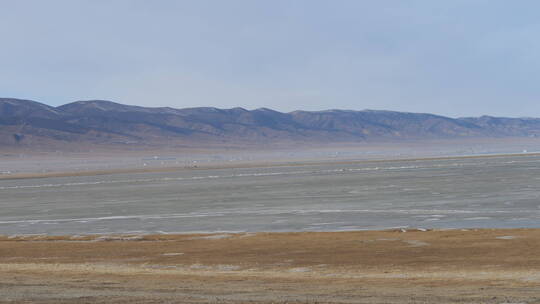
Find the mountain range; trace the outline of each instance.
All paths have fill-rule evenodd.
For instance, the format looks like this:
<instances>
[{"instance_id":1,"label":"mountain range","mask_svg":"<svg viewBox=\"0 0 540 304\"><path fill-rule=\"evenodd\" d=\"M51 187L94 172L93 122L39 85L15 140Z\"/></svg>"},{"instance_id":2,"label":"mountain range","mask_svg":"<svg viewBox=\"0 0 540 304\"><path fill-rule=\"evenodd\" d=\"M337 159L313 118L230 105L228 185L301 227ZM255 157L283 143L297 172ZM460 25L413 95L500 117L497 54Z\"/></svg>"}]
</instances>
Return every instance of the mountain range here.
<instances>
[{"instance_id":1,"label":"mountain range","mask_svg":"<svg viewBox=\"0 0 540 304\"><path fill-rule=\"evenodd\" d=\"M104 100L79 101L55 107L34 101L0 97L0 146L21 146L60 145L70 143L163 146L178 146L205 143L217 144L230 143L262 144L281 143L363 142L432 139L488 137L540 137L540 118L508 118L484 116L480 117L452 118L433 114L370 110L355 111L349 110L302 111L284 113L265 108L247 110L242 108L222 109L207 107L176 109L168 107L145 107L126 105Z\"/></svg>"}]
</instances>

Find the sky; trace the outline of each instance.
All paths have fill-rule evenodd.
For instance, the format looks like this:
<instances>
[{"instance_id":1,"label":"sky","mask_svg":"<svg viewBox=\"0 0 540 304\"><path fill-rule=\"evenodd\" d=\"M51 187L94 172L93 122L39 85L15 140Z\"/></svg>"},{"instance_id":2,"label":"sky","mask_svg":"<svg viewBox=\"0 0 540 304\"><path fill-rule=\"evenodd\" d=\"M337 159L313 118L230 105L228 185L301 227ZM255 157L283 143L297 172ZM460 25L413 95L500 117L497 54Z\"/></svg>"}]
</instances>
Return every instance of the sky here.
<instances>
[{"instance_id":1,"label":"sky","mask_svg":"<svg viewBox=\"0 0 540 304\"><path fill-rule=\"evenodd\" d=\"M0 0L0 97L31 99L55 106L78 100L101 99L142 106L168 106L177 108L207 106L223 108L242 107L249 109L264 107L286 112L296 110L350 109L355 110L370 109L433 113L455 117L487 115L521 117L540 117L540 0L509 1L505 0L324 0L154 0Z\"/></svg>"}]
</instances>

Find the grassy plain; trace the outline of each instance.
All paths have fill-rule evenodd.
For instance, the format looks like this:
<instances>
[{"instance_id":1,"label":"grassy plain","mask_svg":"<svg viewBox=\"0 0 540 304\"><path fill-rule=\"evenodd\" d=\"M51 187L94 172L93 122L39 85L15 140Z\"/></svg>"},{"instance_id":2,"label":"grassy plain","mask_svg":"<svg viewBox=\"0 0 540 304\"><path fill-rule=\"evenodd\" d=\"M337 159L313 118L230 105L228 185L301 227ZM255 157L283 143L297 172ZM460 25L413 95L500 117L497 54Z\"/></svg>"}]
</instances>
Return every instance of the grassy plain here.
<instances>
[{"instance_id":1,"label":"grassy plain","mask_svg":"<svg viewBox=\"0 0 540 304\"><path fill-rule=\"evenodd\" d=\"M333 232L155 235L59 236L13 236L0 238L0 303L540 303L540 229L497 229L465 230L413 230Z\"/></svg>"}]
</instances>

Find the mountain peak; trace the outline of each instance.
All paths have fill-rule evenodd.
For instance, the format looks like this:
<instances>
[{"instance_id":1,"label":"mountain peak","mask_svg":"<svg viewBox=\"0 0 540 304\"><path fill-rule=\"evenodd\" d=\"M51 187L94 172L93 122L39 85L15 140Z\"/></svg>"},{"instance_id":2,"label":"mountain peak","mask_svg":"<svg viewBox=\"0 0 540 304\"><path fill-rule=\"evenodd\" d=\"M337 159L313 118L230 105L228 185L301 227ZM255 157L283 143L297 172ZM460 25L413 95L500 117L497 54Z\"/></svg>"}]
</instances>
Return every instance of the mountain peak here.
<instances>
[{"instance_id":1,"label":"mountain peak","mask_svg":"<svg viewBox=\"0 0 540 304\"><path fill-rule=\"evenodd\" d=\"M35 101L23 99L9 98L0 98L0 117L19 116L51 117L58 115L58 113L55 108Z\"/></svg>"},{"instance_id":2,"label":"mountain peak","mask_svg":"<svg viewBox=\"0 0 540 304\"><path fill-rule=\"evenodd\" d=\"M88 110L97 111L129 111L134 106L130 106L106 100L80 100L82 101L77 101L67 104L58 107L59 110L74 113L72 112L90 111Z\"/></svg>"}]
</instances>

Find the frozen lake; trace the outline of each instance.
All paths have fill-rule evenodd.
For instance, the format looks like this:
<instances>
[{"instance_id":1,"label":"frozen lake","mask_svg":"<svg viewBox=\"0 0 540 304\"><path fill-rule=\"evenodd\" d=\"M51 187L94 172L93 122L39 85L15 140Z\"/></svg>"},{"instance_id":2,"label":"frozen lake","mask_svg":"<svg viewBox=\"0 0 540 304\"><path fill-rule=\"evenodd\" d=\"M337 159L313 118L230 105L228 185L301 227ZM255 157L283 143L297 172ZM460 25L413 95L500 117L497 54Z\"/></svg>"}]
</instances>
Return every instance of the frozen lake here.
<instances>
[{"instance_id":1,"label":"frozen lake","mask_svg":"<svg viewBox=\"0 0 540 304\"><path fill-rule=\"evenodd\" d=\"M230 231L324 231L395 228L399 227L441 228L508 227L540 227L540 155L405 161L395 161L237 169L187 170L165 173L120 174L98 176L8 180L0 181L0 234L40 234L133 233L176 233Z\"/></svg>"}]
</instances>

